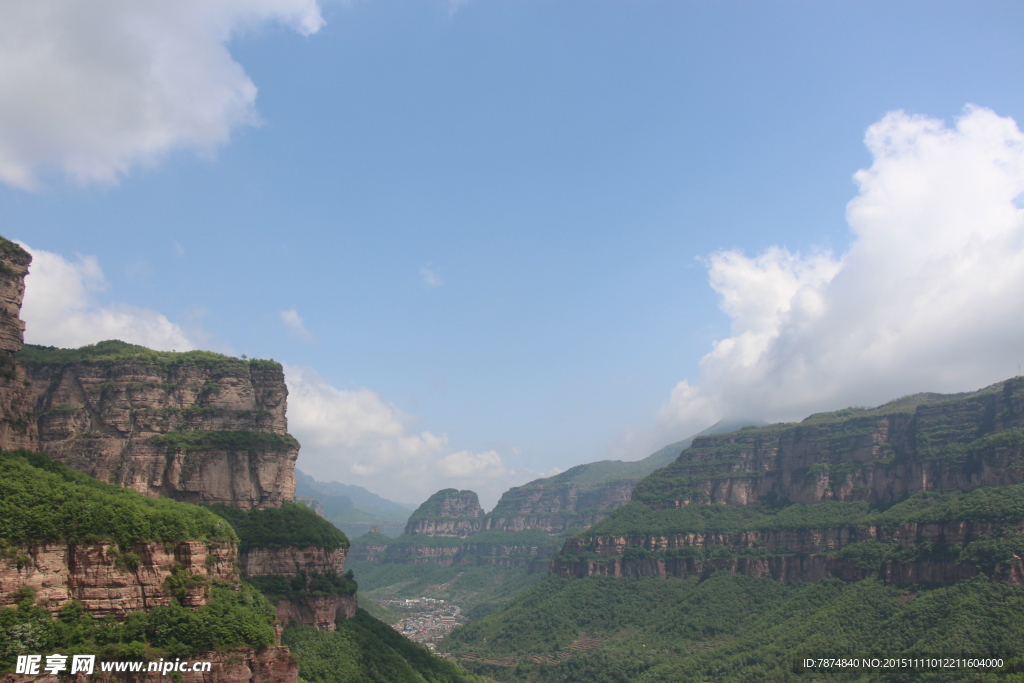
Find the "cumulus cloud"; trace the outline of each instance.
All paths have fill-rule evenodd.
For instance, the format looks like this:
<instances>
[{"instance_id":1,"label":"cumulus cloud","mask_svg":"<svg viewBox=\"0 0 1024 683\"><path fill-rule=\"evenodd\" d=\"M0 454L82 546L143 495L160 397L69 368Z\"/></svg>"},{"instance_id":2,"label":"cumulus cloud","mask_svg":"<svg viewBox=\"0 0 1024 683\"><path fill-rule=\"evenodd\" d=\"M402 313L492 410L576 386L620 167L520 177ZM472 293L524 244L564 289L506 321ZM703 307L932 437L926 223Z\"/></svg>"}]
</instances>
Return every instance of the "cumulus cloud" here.
<instances>
[{"instance_id":1,"label":"cumulus cloud","mask_svg":"<svg viewBox=\"0 0 1024 683\"><path fill-rule=\"evenodd\" d=\"M58 169L79 183L112 183L136 165L151 165L173 149L184 148L208 152L227 141L233 128L259 122L254 107L257 88L227 50L227 42L236 34L272 22L282 23L306 35L317 32L323 23L317 0L176 0L172 2L145 2L118 0L6 0L0 4L0 181L24 189L36 188L39 169Z\"/></svg>"},{"instance_id":2,"label":"cumulus cloud","mask_svg":"<svg viewBox=\"0 0 1024 683\"><path fill-rule=\"evenodd\" d=\"M873 157L873 165L854 174L860 192L847 206L847 219L854 238L849 250L839 258L824 252L803 254L775 246L752 258L737 251L716 252L707 259L710 284L719 296L721 309L732 318L732 337L719 341L703 359L698 382L680 381L660 411L660 421L677 433L695 432L720 417L762 417L772 420L795 420L813 412L855 405L875 405L906 394L924 391L954 392L975 389L1015 374L1024 352L1024 138L1016 123L987 109L969 105L951 128L941 121L896 110L869 128L864 140Z\"/></svg>"},{"instance_id":3,"label":"cumulus cloud","mask_svg":"<svg viewBox=\"0 0 1024 683\"><path fill-rule=\"evenodd\" d=\"M313 336L305 326L304 320L295 309L289 309L280 311L280 317L283 324L287 331L292 335L308 341L312 341Z\"/></svg>"},{"instance_id":4,"label":"cumulus cloud","mask_svg":"<svg viewBox=\"0 0 1024 683\"><path fill-rule=\"evenodd\" d=\"M414 419L370 389L342 390L331 385L311 369L286 365L285 372L289 393L289 429L301 442L299 467L320 479L362 485L381 495L397 501L419 503L438 490L448 487L476 490L484 505L493 505L505 489L543 475L532 471L508 469L496 450L474 453L466 450L452 451L447 435L413 430Z\"/></svg>"},{"instance_id":5,"label":"cumulus cloud","mask_svg":"<svg viewBox=\"0 0 1024 683\"><path fill-rule=\"evenodd\" d=\"M116 303L105 305L98 304L94 296L106 288L107 283L96 257L78 255L72 261L58 254L22 246L34 256L28 275L21 317L26 323L25 340L29 343L73 348L109 339L117 339L161 350L192 350L194 345L182 329L157 312Z\"/></svg>"}]
</instances>

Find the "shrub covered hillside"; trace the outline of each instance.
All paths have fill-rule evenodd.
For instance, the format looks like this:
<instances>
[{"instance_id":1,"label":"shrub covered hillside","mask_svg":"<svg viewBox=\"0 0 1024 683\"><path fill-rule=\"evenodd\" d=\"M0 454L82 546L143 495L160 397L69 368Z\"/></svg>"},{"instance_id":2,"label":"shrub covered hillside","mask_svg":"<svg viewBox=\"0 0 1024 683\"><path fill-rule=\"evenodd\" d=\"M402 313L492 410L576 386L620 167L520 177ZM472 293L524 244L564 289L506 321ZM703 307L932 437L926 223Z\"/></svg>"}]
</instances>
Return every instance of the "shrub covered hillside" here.
<instances>
[{"instance_id":1,"label":"shrub covered hillside","mask_svg":"<svg viewBox=\"0 0 1024 683\"><path fill-rule=\"evenodd\" d=\"M256 509L245 510L221 504L211 506L210 510L229 522L238 534L240 548L259 547L275 548L293 546L298 547L315 546L327 549L348 548L350 543L344 533L304 505L287 502L278 508Z\"/></svg>"},{"instance_id":2,"label":"shrub covered hillside","mask_svg":"<svg viewBox=\"0 0 1024 683\"><path fill-rule=\"evenodd\" d=\"M442 646L470 670L498 681L544 683L668 683L719 681L759 683L766 681L1023 681L1023 673L981 674L974 672L866 672L820 675L794 672L794 657L866 655L1014 656L1024 651L1024 588L979 577L944 587L895 587L873 578L851 584L835 579L790 585L768 578L757 579L723 572L687 579L590 577L570 579L550 577L517 598L501 612L454 630Z\"/></svg>"},{"instance_id":3,"label":"shrub covered hillside","mask_svg":"<svg viewBox=\"0 0 1024 683\"><path fill-rule=\"evenodd\" d=\"M354 619L339 622L337 631L319 631L311 627L289 627L283 634L282 642L300 656L300 677L310 683L485 683L485 680L469 673L456 663L435 656L424 647L407 639L360 608Z\"/></svg>"},{"instance_id":4,"label":"shrub covered hillside","mask_svg":"<svg viewBox=\"0 0 1024 683\"><path fill-rule=\"evenodd\" d=\"M327 551L349 548L349 541L343 532L302 504L287 502L279 508L255 509L248 510L222 505L213 505L210 509L230 523L238 535L241 554L253 548L267 548L276 549L292 547L301 548L315 547ZM293 599L305 596L350 595L356 592L357 586L351 571L340 574L336 572L320 570L309 572L300 569L292 575L246 575L246 580L260 589L264 594L273 599Z\"/></svg>"},{"instance_id":5,"label":"shrub covered hillside","mask_svg":"<svg viewBox=\"0 0 1024 683\"><path fill-rule=\"evenodd\" d=\"M501 681L602 682L815 680L815 674L794 672L794 659L804 656L993 657L1016 661L1024 649L1024 378L1015 378L969 394L910 396L873 409L851 409L812 416L799 423L772 425L699 438L673 462L637 484L632 500L589 529L570 536L552 561L552 575L486 618L455 629L442 646L470 669ZM1024 680L1024 673L971 671L960 667L955 670L830 673L819 680L943 681Z\"/></svg>"},{"instance_id":6,"label":"shrub covered hillside","mask_svg":"<svg viewBox=\"0 0 1024 683\"><path fill-rule=\"evenodd\" d=\"M46 455L24 451L0 453L0 547L5 548L24 542L63 541L71 543L94 543L100 541L114 541L127 550L130 543L147 541L172 542L191 539L238 541L231 526L208 509L163 498L148 498L128 489L99 481L51 460Z\"/></svg>"},{"instance_id":7,"label":"shrub covered hillside","mask_svg":"<svg viewBox=\"0 0 1024 683\"><path fill-rule=\"evenodd\" d=\"M37 603L33 591L25 586L16 592L17 606L0 610L0 668L8 669L17 655L28 653L97 653L104 657L184 657L193 653L237 647L260 648L273 644L275 612L268 600L252 587L211 580L178 568L166 580L173 597L170 604L144 612L130 613L124 620L95 619L76 600L63 605L56 620ZM232 527L206 509L165 499L151 499L75 472L41 454L20 451L0 454L0 548L5 564L18 566L23 546L40 542L90 544L114 541L120 548L122 559L131 562L131 543L147 542L171 543L184 540L237 541ZM210 596L207 604L196 609L183 606L186 591L201 588Z\"/></svg>"},{"instance_id":8,"label":"shrub covered hillside","mask_svg":"<svg viewBox=\"0 0 1024 683\"><path fill-rule=\"evenodd\" d=\"M279 509L243 511L232 508L211 509L162 498L147 498L135 492L91 478L37 453L19 451L0 454L0 563L15 570L30 559L23 553L37 543L115 544L120 562L131 572L132 543L170 543L199 540L273 546L298 543L333 548L348 547L346 536L303 506L288 504ZM212 579L177 566L168 576L164 586L171 597L169 604L119 617L96 618L77 601L67 602L54 617L28 586L19 588L11 596L17 605L0 609L0 672L10 672L19 654L97 654L102 659L194 658L199 653L237 648L260 649L275 644L276 609L262 592L249 583ZM355 620L339 622L337 632L320 632L308 627L289 628L287 640L300 655L299 676L308 683L392 683L473 683L479 679L400 636L386 625L361 611ZM288 592L355 591L351 577L324 576L282 587ZM205 606L189 606L188 595L205 594Z\"/></svg>"}]
</instances>

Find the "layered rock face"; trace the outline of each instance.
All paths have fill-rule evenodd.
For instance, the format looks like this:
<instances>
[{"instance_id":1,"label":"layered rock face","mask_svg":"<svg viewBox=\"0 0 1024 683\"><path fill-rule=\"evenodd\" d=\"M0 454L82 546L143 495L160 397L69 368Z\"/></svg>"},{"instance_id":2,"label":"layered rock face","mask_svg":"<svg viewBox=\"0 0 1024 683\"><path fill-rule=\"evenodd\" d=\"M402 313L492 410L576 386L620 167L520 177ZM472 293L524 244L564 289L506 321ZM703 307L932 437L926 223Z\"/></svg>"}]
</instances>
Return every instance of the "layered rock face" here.
<instances>
[{"instance_id":1,"label":"layered rock face","mask_svg":"<svg viewBox=\"0 0 1024 683\"><path fill-rule=\"evenodd\" d=\"M407 564L432 563L442 566L495 566L526 569L531 573L548 571L550 559L558 548L554 545L548 546L478 542L466 542L450 545L363 544L359 543L352 545L351 555L353 560L376 562L382 564Z\"/></svg>"},{"instance_id":2,"label":"layered rock face","mask_svg":"<svg viewBox=\"0 0 1024 683\"><path fill-rule=\"evenodd\" d=\"M1024 426L1024 378L1015 378L975 393L961 396L926 395L911 397L871 410L852 410L812 416L801 423L740 430L729 434L700 437L674 463L638 484L633 498L653 507L677 507L695 503L725 503L733 505L785 501L813 504L828 500L861 500L877 503L893 503L921 490L944 492L1024 482L1024 470L1020 467L1024 444L997 437ZM855 413L845 420L845 412Z\"/></svg>"},{"instance_id":3,"label":"layered rock face","mask_svg":"<svg viewBox=\"0 0 1024 683\"><path fill-rule=\"evenodd\" d=\"M630 501L632 492L637 483L652 472L676 460L680 453L691 445L692 439L686 439L667 446L639 461L618 461L606 460L583 464L553 476L535 480L505 492L494 509L488 514L485 528L513 532L538 529L553 535L588 527L607 517L612 511ZM734 430L748 424L744 419L718 422L700 434L716 434Z\"/></svg>"},{"instance_id":4,"label":"layered rock face","mask_svg":"<svg viewBox=\"0 0 1024 683\"><path fill-rule=\"evenodd\" d=\"M134 543L131 548L132 556L119 552L116 545L106 542L90 545L51 543L23 546L12 550L4 560L0 572L0 607L11 607L17 605L16 592L23 586L34 588L38 599L56 616L62 605L73 600L79 601L87 611L98 617L110 615L120 618L134 611L147 611L155 607L170 604L172 597L165 582L178 562L186 570L200 576L227 581L238 581L235 565L236 547L228 542L182 541L174 544ZM206 605L207 597L201 585L186 594L183 604L194 607Z\"/></svg>"},{"instance_id":5,"label":"layered rock face","mask_svg":"<svg viewBox=\"0 0 1024 683\"><path fill-rule=\"evenodd\" d=\"M1005 507L1015 505L1024 476L1024 378L1015 378L974 393L950 396L918 394L874 409L853 409L812 416L802 423L776 425L699 438L673 463L642 480L633 492L633 502L587 533L568 538L552 563L550 572L563 576L691 576L722 570L789 582L817 580L830 575L853 581L874 574L891 583L952 583L985 572L1002 581L1020 582L1024 569L1012 543L1024 534L1024 521ZM749 524L756 530L730 533L643 533L642 527L697 527L710 524L744 526L740 515L703 507L716 504L739 507L762 505ZM892 522L809 525L801 520L885 519L869 510L890 509ZM981 487L993 487L965 502L956 497ZM916 494L912 507L888 508ZM636 528L626 536L603 530Z\"/></svg>"},{"instance_id":6,"label":"layered rock face","mask_svg":"<svg viewBox=\"0 0 1024 683\"><path fill-rule=\"evenodd\" d=\"M287 390L281 365L268 361L245 361L202 352L183 354L160 354L118 342L102 342L88 353L28 346L21 354L32 390L39 431L38 449L86 474L153 496L165 496L191 503L221 503L242 507L276 507L294 496L294 466L299 444L287 433L286 408Z\"/></svg>"},{"instance_id":7,"label":"layered rock face","mask_svg":"<svg viewBox=\"0 0 1024 683\"><path fill-rule=\"evenodd\" d=\"M358 609L358 601L355 593L349 594L309 595L298 598L277 600L277 618L281 623L286 625L291 623L312 626L318 630L333 631L337 630L337 620L342 619L353 619Z\"/></svg>"},{"instance_id":8,"label":"layered rock face","mask_svg":"<svg viewBox=\"0 0 1024 683\"><path fill-rule=\"evenodd\" d=\"M249 576L263 576L272 575L295 576L301 573L328 573L343 574L345 570L346 551L343 547L330 550L315 546L305 547L288 546L279 548L259 547L244 548L239 552L238 561L244 575Z\"/></svg>"},{"instance_id":9,"label":"layered rock face","mask_svg":"<svg viewBox=\"0 0 1024 683\"><path fill-rule=\"evenodd\" d=\"M0 677L0 683L96 683L166 683L169 679L183 683L298 683L298 664L287 647L277 646L258 651L242 649L205 653L196 656L191 662L210 662L210 672L175 672L172 678L159 672L131 673L101 672L98 667L92 675L82 674L54 676L46 674L35 676L8 674Z\"/></svg>"},{"instance_id":10,"label":"layered rock face","mask_svg":"<svg viewBox=\"0 0 1024 683\"><path fill-rule=\"evenodd\" d=\"M422 534L430 536L443 536L464 538L485 528L484 513L480 506L477 494L471 490L459 491L455 489L444 489L434 494L411 515L405 529L405 534Z\"/></svg>"},{"instance_id":11,"label":"layered rock face","mask_svg":"<svg viewBox=\"0 0 1024 683\"><path fill-rule=\"evenodd\" d=\"M486 528L514 532L538 528L552 535L573 529L589 527L608 516L612 510L628 502L634 487L640 478L632 479L594 483L590 485L569 481L562 482L554 478L538 480L519 487L515 487L504 493L493 511L487 515Z\"/></svg>"},{"instance_id":12,"label":"layered rock face","mask_svg":"<svg viewBox=\"0 0 1024 683\"><path fill-rule=\"evenodd\" d=\"M867 563L842 558L833 552L862 541L892 542L902 548L959 546L1008 534L1018 534L1024 531L1024 523L1005 524L989 521L969 522L907 523L893 529L877 526L857 526L727 534L688 534L576 537L567 539L562 553L552 563L550 573L560 576L674 577L701 576L720 569L757 578L768 576L787 583L816 581L831 575L853 582L876 573L879 569ZM904 585L918 583L948 584L978 575L980 570L974 563L948 559L927 558L907 561L886 561L881 569L884 581ZM750 554L719 559L688 555L684 551L711 548ZM1004 580L1020 583L1024 564L1015 557L1000 570ZM581 559L583 554L607 559Z\"/></svg>"},{"instance_id":13,"label":"layered rock face","mask_svg":"<svg viewBox=\"0 0 1024 683\"><path fill-rule=\"evenodd\" d=\"M31 261L31 255L12 242L0 237L0 450L11 450L22 448L35 449L37 445L37 429L32 414L32 397L23 368L17 363L15 354L21 349L23 342L24 325L19 316L24 293L24 279Z\"/></svg>"},{"instance_id":14,"label":"layered rock face","mask_svg":"<svg viewBox=\"0 0 1024 683\"><path fill-rule=\"evenodd\" d=\"M305 547L288 546L284 547L258 547L244 548L239 552L238 563L246 578L272 576L295 577L306 576L307 590L312 576L327 574L343 575L345 570L346 552L344 548L327 549L315 546ZM358 607L356 593L317 594L308 592L277 599L277 618L283 624L293 623L312 626L320 630L335 631L337 620L355 618Z\"/></svg>"}]
</instances>

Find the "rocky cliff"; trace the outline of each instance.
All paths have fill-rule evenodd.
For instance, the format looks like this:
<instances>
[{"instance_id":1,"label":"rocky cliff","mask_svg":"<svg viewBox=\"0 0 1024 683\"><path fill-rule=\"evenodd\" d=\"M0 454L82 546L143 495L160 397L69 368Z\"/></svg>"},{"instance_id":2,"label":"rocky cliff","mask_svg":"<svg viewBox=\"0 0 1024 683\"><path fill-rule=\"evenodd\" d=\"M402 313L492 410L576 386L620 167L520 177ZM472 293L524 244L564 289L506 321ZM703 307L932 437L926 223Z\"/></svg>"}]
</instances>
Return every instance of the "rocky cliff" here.
<instances>
[{"instance_id":1,"label":"rocky cliff","mask_svg":"<svg viewBox=\"0 0 1024 683\"><path fill-rule=\"evenodd\" d=\"M905 523L894 528L872 525L829 528L812 528L727 534L701 533L654 535L577 537L568 539L560 556L552 563L551 573L560 576L677 577L704 576L719 569L758 578L766 576L788 583L816 581L831 575L852 582L879 573L886 582L905 585L919 583L948 584L980 574L977 563L964 559L960 548L987 544L992 537L1019 536L1024 530L1024 521L1007 524L992 521L931 523ZM1007 557L998 569L1000 578L1017 583L1024 583L1024 566L1018 556ZM858 546L905 556L899 559L885 559L885 555L835 552Z\"/></svg>"},{"instance_id":2,"label":"rocky cliff","mask_svg":"<svg viewBox=\"0 0 1024 683\"><path fill-rule=\"evenodd\" d=\"M605 460L579 465L554 476L538 479L506 491L496 506L487 516L485 528L513 532L536 529L555 534L588 527L607 517L613 510L628 502L637 483L652 472L673 462L692 442L692 438L671 444L638 461ZM750 423L749 419L718 422L696 436L732 431Z\"/></svg>"},{"instance_id":3,"label":"rocky cliff","mask_svg":"<svg viewBox=\"0 0 1024 683\"><path fill-rule=\"evenodd\" d=\"M222 503L243 507L276 507L294 496L294 465L299 445L287 432L286 407L287 390L281 365L271 361L241 360L207 352L162 353L112 340L75 350L26 346L19 354L30 382L38 428L38 448L71 467L102 480L122 485L151 496L164 496L192 503Z\"/></svg>"},{"instance_id":4,"label":"rocky cliff","mask_svg":"<svg viewBox=\"0 0 1024 683\"><path fill-rule=\"evenodd\" d=\"M133 543L129 551L121 552L114 543L98 542L94 544L56 543L28 544L9 549L0 567L0 608L17 605L16 591L25 586L34 589L37 598L55 615L63 605L73 600L79 601L88 612L98 617L111 616L122 618L130 612L144 611L171 603L172 594L166 582L177 566L198 576L225 581L238 581L235 568L236 546L227 542L183 541L173 544ZM196 585L185 594L183 604L196 607L206 604L207 596L202 585Z\"/></svg>"},{"instance_id":5,"label":"rocky cliff","mask_svg":"<svg viewBox=\"0 0 1024 683\"><path fill-rule=\"evenodd\" d=\"M24 370L16 361L16 355L23 343L24 324L19 317L24 291L24 279L31 261L31 256L17 245L0 236L0 450L10 450L20 448L35 448L37 440L36 424L32 416L32 397Z\"/></svg>"},{"instance_id":6,"label":"rocky cliff","mask_svg":"<svg viewBox=\"0 0 1024 683\"><path fill-rule=\"evenodd\" d=\"M1015 378L973 393L950 396L929 394L909 397L872 409L853 409L812 416L801 423L776 425L699 438L672 463L638 483L631 502L588 531L569 538L552 563L551 573L564 576L688 576L723 569L756 577L769 575L785 582L814 581L829 575L853 581L873 574L893 583L950 583L982 573L1007 581L1020 582L1024 552L1024 451L1024 378Z\"/></svg>"},{"instance_id":7,"label":"rocky cliff","mask_svg":"<svg viewBox=\"0 0 1024 683\"><path fill-rule=\"evenodd\" d=\"M278 620L283 624L293 623L312 626L320 630L335 631L337 619L351 619L355 617L358 606L355 592L312 591L314 578L319 575L342 576L345 571L346 549L342 547L329 549L318 546L298 547L294 546L274 547L257 547L242 548L239 554L239 565L244 576L251 580L261 577L301 577L303 586L297 591L290 591L287 595L273 596L276 602Z\"/></svg>"},{"instance_id":8,"label":"rocky cliff","mask_svg":"<svg viewBox=\"0 0 1024 683\"><path fill-rule=\"evenodd\" d=\"M406 534L420 534L431 536L465 537L484 529L484 513L480 506L477 494L472 491L461 491L452 488L439 491L431 496L410 516L405 529Z\"/></svg>"},{"instance_id":9,"label":"rocky cliff","mask_svg":"<svg viewBox=\"0 0 1024 683\"><path fill-rule=\"evenodd\" d=\"M882 504L897 502L920 490L944 492L1024 482L1024 452L1014 436L1024 425L1024 378L1015 378L973 393L951 396L922 393L872 409L854 409L814 415L799 423L744 429L730 434L699 437L676 461L638 484L633 498L652 507L677 507L695 503L724 503L735 505L784 502L815 503L830 500L861 500Z\"/></svg>"},{"instance_id":10,"label":"rocky cliff","mask_svg":"<svg viewBox=\"0 0 1024 683\"><path fill-rule=\"evenodd\" d=\"M533 529L539 529L553 535L570 530L589 527L608 516L612 510L629 501L632 491L640 477L586 483L572 480L575 470L591 466L582 465L555 477L538 480L506 491L493 511L487 515L486 528L512 532Z\"/></svg>"},{"instance_id":11,"label":"rocky cliff","mask_svg":"<svg viewBox=\"0 0 1024 683\"><path fill-rule=\"evenodd\" d=\"M274 547L256 547L242 548L238 556L238 563L244 575L251 576L263 576L272 575L293 576L304 573L330 573L343 574L345 570L346 549L342 547L328 549L318 546L298 547L294 546Z\"/></svg>"},{"instance_id":12,"label":"rocky cliff","mask_svg":"<svg viewBox=\"0 0 1024 683\"><path fill-rule=\"evenodd\" d=\"M525 569L530 573L547 572L550 560L559 546L554 539L531 542L513 540L476 540L471 536L456 543L446 544L417 544L402 536L399 540L364 538L355 540L351 549L351 558L355 561L367 561L379 564L409 564L432 563L442 566L493 566Z\"/></svg>"}]
</instances>

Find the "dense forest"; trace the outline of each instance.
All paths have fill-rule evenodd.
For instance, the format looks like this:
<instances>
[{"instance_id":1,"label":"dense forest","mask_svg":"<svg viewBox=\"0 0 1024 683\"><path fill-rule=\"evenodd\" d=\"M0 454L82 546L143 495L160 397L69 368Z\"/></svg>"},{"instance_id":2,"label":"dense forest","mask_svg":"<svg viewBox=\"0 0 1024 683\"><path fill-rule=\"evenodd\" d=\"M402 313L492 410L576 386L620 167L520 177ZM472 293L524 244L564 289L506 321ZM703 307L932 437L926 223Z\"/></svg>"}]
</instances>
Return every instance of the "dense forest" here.
<instances>
[{"instance_id":1,"label":"dense forest","mask_svg":"<svg viewBox=\"0 0 1024 683\"><path fill-rule=\"evenodd\" d=\"M421 645L414 643L360 609L354 619L339 622L337 631L320 631L306 626L292 626L285 630L281 641L300 657L302 679L311 683L483 683L483 679L469 673L451 661L436 657Z\"/></svg>"},{"instance_id":2,"label":"dense forest","mask_svg":"<svg viewBox=\"0 0 1024 683\"><path fill-rule=\"evenodd\" d=\"M626 681L641 683L692 681L949 681L1024 680L1024 674L983 675L976 672L855 672L820 676L795 670L795 661L806 656L856 656L864 654L1004 657L1008 665L1024 641L1024 586L999 584L983 576L942 588L900 588L869 579L854 583L831 579L809 584L787 585L769 578L756 579L720 572L706 578L548 578L513 600L505 610L453 631L442 647L473 671L500 681L619 683Z\"/></svg>"}]
</instances>

